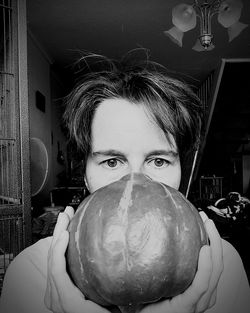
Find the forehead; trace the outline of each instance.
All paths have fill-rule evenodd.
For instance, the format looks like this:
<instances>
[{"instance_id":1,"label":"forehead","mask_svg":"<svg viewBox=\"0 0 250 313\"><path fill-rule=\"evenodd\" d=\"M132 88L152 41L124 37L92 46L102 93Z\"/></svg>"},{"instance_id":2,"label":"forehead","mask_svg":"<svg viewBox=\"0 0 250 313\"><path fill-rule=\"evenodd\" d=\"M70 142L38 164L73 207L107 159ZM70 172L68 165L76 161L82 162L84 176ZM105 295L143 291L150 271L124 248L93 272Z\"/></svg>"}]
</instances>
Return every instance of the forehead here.
<instances>
[{"instance_id":1,"label":"forehead","mask_svg":"<svg viewBox=\"0 0 250 313\"><path fill-rule=\"evenodd\" d=\"M91 132L92 138L92 150L101 148L104 149L116 148L115 149L124 147L125 150L130 145L136 145L138 149L145 148L145 149L156 148L166 148L166 146L177 149L172 135L170 138L171 142L168 141L164 132L156 123L146 107L144 105L132 103L124 99L106 99L98 106L93 119Z\"/></svg>"}]
</instances>

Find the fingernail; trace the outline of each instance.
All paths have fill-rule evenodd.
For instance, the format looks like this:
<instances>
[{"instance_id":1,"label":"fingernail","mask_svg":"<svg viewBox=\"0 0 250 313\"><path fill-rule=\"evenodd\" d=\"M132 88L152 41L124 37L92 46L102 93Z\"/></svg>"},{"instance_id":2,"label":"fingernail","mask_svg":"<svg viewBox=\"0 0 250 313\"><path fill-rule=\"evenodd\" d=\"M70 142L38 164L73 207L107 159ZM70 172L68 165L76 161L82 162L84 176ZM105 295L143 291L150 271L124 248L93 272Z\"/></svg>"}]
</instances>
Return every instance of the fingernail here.
<instances>
[{"instance_id":1,"label":"fingernail","mask_svg":"<svg viewBox=\"0 0 250 313\"><path fill-rule=\"evenodd\" d=\"M63 214L63 212L61 212L58 214L58 218L62 218Z\"/></svg>"},{"instance_id":2,"label":"fingernail","mask_svg":"<svg viewBox=\"0 0 250 313\"><path fill-rule=\"evenodd\" d=\"M204 211L200 211L199 213L204 223L206 220L208 220L208 218Z\"/></svg>"}]
</instances>

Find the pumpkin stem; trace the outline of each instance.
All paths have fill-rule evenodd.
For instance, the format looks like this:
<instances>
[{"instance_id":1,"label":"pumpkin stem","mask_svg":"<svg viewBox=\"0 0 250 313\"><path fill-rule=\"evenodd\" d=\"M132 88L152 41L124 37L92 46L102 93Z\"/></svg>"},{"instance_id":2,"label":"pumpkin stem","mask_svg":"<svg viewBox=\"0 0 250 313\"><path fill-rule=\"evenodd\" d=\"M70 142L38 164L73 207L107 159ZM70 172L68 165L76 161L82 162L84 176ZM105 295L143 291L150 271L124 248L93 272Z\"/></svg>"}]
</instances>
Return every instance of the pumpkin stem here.
<instances>
[{"instance_id":1,"label":"pumpkin stem","mask_svg":"<svg viewBox=\"0 0 250 313\"><path fill-rule=\"evenodd\" d=\"M142 308L142 305L138 304L130 304L132 305L122 306L118 306L121 312L122 313L139 313Z\"/></svg>"}]
</instances>

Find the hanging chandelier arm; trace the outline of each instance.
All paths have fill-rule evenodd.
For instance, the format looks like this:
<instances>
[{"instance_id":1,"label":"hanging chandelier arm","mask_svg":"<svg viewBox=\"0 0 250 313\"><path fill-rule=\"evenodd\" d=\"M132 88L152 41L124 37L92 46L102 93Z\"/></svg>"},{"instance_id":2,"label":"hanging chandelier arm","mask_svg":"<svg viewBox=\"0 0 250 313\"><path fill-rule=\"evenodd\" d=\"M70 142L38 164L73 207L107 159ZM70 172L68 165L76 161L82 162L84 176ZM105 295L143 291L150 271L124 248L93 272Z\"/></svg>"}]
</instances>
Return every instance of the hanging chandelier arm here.
<instances>
[{"instance_id":1,"label":"hanging chandelier arm","mask_svg":"<svg viewBox=\"0 0 250 313\"><path fill-rule=\"evenodd\" d=\"M210 3L211 12L211 16L218 13L220 8L221 4L224 0L213 0L211 4Z\"/></svg>"},{"instance_id":2,"label":"hanging chandelier arm","mask_svg":"<svg viewBox=\"0 0 250 313\"><path fill-rule=\"evenodd\" d=\"M210 12L210 16L214 16L213 15L218 13L219 11L220 6L223 1L224 0L213 0L212 2L204 1L201 5L198 0L194 0L193 6L196 12L197 16L200 16L198 17L202 18L202 12L206 11L205 10Z\"/></svg>"},{"instance_id":3,"label":"hanging chandelier arm","mask_svg":"<svg viewBox=\"0 0 250 313\"><path fill-rule=\"evenodd\" d=\"M200 4L198 0L194 0L193 7L196 13L196 16L198 16L200 20L200 34L199 38L202 46L206 49L212 44L212 40L213 36L211 32L211 19L213 15L219 12L220 5L223 0L213 0L209 2L206 0L202 1L204 2Z\"/></svg>"},{"instance_id":4,"label":"hanging chandelier arm","mask_svg":"<svg viewBox=\"0 0 250 313\"><path fill-rule=\"evenodd\" d=\"M196 16L202 21L206 19L211 19L214 15L219 13L219 9L221 5L221 3L225 0L214 0L209 2L205 0L201 5L199 2L199 0L194 0L193 6L194 10L195 8Z\"/></svg>"}]
</instances>

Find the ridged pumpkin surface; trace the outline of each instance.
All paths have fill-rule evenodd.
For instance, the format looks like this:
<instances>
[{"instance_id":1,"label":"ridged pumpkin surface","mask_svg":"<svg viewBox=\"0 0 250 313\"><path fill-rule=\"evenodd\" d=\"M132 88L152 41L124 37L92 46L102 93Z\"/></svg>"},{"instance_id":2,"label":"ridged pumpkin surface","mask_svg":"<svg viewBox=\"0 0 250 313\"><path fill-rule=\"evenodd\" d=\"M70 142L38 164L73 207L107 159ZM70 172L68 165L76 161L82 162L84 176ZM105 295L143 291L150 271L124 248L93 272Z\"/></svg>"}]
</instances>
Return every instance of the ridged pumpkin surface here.
<instances>
[{"instance_id":1,"label":"ridged pumpkin surface","mask_svg":"<svg viewBox=\"0 0 250 313\"><path fill-rule=\"evenodd\" d=\"M184 291L191 284L197 269L198 257L201 246L207 243L207 238L203 223L196 209L180 192L163 184L158 183L141 174L132 174L124 177L120 180L98 190L86 198L80 205L69 226L70 238L67 253L68 266L71 277L80 290L84 293L86 297L102 305L110 305L125 306L130 304L147 303L174 296Z\"/></svg>"}]
</instances>

